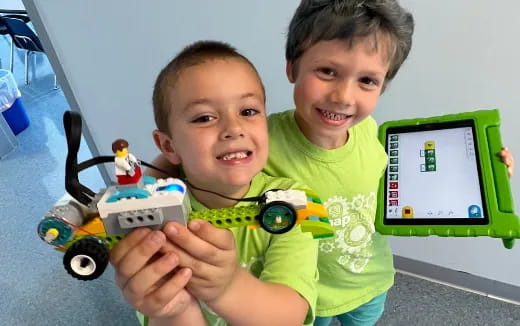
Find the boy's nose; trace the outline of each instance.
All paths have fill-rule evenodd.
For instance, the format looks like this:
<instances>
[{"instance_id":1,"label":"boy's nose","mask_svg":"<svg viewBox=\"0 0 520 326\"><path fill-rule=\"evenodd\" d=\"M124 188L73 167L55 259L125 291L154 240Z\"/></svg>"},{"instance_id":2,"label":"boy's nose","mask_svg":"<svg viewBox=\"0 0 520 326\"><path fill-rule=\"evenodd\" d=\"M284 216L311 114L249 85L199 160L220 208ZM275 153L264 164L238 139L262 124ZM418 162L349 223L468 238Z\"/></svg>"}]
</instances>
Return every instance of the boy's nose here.
<instances>
[{"instance_id":1,"label":"boy's nose","mask_svg":"<svg viewBox=\"0 0 520 326\"><path fill-rule=\"evenodd\" d=\"M244 137L244 132L243 128L240 123L241 122L235 121L227 121L225 124L223 129L221 133L221 137L223 140L236 139L234 138Z\"/></svg>"},{"instance_id":2,"label":"boy's nose","mask_svg":"<svg viewBox=\"0 0 520 326\"><path fill-rule=\"evenodd\" d=\"M354 102L354 96L355 86L352 81L344 81L340 82L337 82L331 94L331 101L342 106L352 106Z\"/></svg>"}]
</instances>

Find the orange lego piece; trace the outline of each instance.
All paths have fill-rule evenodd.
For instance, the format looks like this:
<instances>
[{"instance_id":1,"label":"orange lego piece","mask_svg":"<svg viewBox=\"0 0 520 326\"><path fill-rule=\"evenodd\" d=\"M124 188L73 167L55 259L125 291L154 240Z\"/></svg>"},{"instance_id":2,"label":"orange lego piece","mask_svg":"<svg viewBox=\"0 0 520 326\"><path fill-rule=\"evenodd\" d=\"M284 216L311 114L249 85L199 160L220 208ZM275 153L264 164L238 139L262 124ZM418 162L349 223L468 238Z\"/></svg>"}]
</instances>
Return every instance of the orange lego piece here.
<instances>
[{"instance_id":1,"label":"orange lego piece","mask_svg":"<svg viewBox=\"0 0 520 326\"><path fill-rule=\"evenodd\" d=\"M305 209L301 209L297 210L297 219L300 220L304 220L310 216L327 217L328 215L323 205L314 203L312 202L307 202L307 206Z\"/></svg>"},{"instance_id":2,"label":"orange lego piece","mask_svg":"<svg viewBox=\"0 0 520 326\"><path fill-rule=\"evenodd\" d=\"M81 227L81 229L78 229L75 235L76 237L81 236L92 234L96 234L106 233L102 220L98 217L96 217L86 224Z\"/></svg>"}]
</instances>

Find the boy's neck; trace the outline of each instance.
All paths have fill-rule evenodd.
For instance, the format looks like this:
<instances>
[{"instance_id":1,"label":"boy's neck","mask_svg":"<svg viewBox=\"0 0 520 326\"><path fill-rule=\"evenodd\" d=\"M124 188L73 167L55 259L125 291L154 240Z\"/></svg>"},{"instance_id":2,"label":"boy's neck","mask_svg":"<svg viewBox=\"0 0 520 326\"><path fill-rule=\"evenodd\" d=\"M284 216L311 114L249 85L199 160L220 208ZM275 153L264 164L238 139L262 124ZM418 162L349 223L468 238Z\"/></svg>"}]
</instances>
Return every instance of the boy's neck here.
<instances>
[{"instance_id":1,"label":"boy's neck","mask_svg":"<svg viewBox=\"0 0 520 326\"><path fill-rule=\"evenodd\" d=\"M201 204L210 209L231 207L236 205L238 201L228 199L215 194L189 187L192 194ZM205 187L194 184L194 186L201 189L208 190L227 197L234 198L242 198L246 195L250 188L250 184L244 186L234 187L227 187L227 189L217 189L213 187Z\"/></svg>"}]
</instances>

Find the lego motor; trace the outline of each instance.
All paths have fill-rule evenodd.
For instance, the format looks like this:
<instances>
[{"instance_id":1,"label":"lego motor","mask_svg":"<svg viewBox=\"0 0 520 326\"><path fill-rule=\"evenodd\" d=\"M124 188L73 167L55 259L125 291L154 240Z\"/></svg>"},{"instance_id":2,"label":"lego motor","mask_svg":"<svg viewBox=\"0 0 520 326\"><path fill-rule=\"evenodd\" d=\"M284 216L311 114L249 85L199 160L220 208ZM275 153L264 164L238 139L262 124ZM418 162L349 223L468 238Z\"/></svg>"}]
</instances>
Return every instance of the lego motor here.
<instances>
[{"instance_id":1,"label":"lego motor","mask_svg":"<svg viewBox=\"0 0 520 326\"><path fill-rule=\"evenodd\" d=\"M60 246L72 239L76 231L77 226L83 225L86 221L86 209L79 203L69 198L64 198L57 203L43 218L38 225L38 234L43 241L55 246Z\"/></svg>"}]
</instances>

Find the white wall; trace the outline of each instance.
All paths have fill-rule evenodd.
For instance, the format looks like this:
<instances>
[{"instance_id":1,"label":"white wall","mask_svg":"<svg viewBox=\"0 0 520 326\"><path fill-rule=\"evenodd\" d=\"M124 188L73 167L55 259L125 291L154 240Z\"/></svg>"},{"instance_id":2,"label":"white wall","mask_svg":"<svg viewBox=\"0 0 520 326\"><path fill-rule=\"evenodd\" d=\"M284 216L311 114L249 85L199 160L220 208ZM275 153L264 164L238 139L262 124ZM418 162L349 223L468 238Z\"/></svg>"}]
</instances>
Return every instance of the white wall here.
<instances>
[{"instance_id":1,"label":"white wall","mask_svg":"<svg viewBox=\"0 0 520 326\"><path fill-rule=\"evenodd\" d=\"M2 0L1 4L0 5L0 9L17 10L23 10L25 9L23 4L21 0Z\"/></svg>"},{"instance_id":2,"label":"white wall","mask_svg":"<svg viewBox=\"0 0 520 326\"><path fill-rule=\"evenodd\" d=\"M155 1L119 0L55 1L36 0L25 2L30 14L34 6L43 21L53 48L63 69L72 93L81 111L91 130L91 135L100 154L111 155L111 140L122 137L129 141L131 151L144 160L151 160L158 153L152 141L151 133L154 128L151 101L153 84L158 73L185 45L200 39L215 39L227 41L234 45L256 64L267 87L269 107L287 107L291 106L290 85L281 78L285 63L283 54L285 31L292 13L298 4L298 0L243 1L239 0L211 1L206 0L182 1L159 0Z\"/></svg>"},{"instance_id":3,"label":"white wall","mask_svg":"<svg viewBox=\"0 0 520 326\"><path fill-rule=\"evenodd\" d=\"M413 12L416 22L416 29L412 51L408 60L380 102L374 117L381 123L386 120L420 117L468 111L480 108L499 108L501 113L503 143L512 149L518 161L520 161L520 129L516 126L520 120L520 45L517 41L520 22L517 15L520 8L520 2L513 0L504 0L492 3L486 0L440 1L402 0L402 4ZM487 238L393 238L391 242L394 253L398 255L520 286L520 240L512 250L504 249L500 240ZM520 213L520 169L512 179L513 196L516 203L516 211Z\"/></svg>"},{"instance_id":4,"label":"white wall","mask_svg":"<svg viewBox=\"0 0 520 326\"><path fill-rule=\"evenodd\" d=\"M25 4L38 30L70 103L81 110L90 130L90 146L94 153L111 154L110 145L113 139L123 136L129 140L132 152L147 161L157 155L150 136L154 127L151 108L151 91L156 74L184 45L198 39L218 39L228 41L236 46L255 63L267 87L268 105L271 112L292 107L291 87L284 78L284 45L286 26L299 1L295 0L244 1L240 0L212 1L207 0L146 2L133 0L92 1L42 0L25 0ZM501 108L504 141L520 157L520 146L516 142L520 134L514 123L519 121L517 110L520 106L518 77L520 73L520 45L516 41L520 23L515 15L520 9L520 3L514 0L503 0L492 4L485 0L441 0L435 1L401 0L414 13L417 23L412 54L395 81L384 95L376 112L378 122L392 119L420 117L471 110L477 108ZM473 239L432 238L392 238L394 252L402 256L520 286L520 249L504 250L499 240L483 238ZM520 189L519 178L513 178L513 189ZM520 203L518 192L514 191L516 202Z\"/></svg>"}]
</instances>

